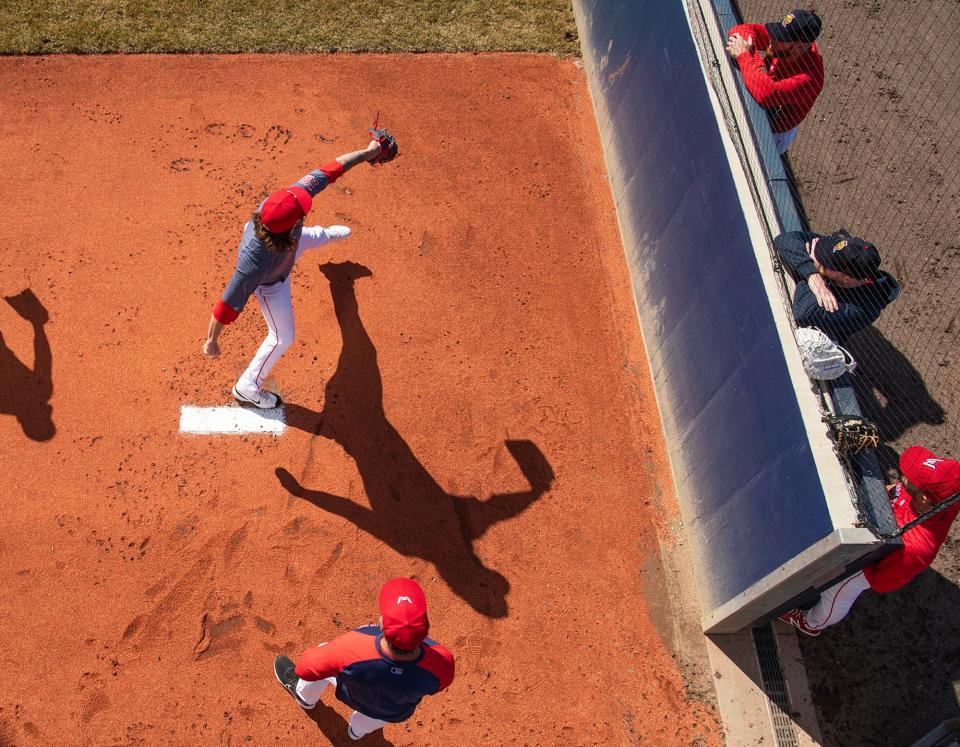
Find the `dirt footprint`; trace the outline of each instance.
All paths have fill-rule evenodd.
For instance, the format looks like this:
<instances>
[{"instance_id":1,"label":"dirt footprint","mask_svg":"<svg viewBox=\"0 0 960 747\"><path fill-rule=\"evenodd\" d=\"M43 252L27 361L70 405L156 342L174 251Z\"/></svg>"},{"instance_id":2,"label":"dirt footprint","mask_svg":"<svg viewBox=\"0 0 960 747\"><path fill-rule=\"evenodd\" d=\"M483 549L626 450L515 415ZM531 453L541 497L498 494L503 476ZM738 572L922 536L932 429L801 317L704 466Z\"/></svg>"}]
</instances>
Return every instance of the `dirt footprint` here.
<instances>
[{"instance_id":1,"label":"dirt footprint","mask_svg":"<svg viewBox=\"0 0 960 747\"><path fill-rule=\"evenodd\" d=\"M238 649L241 643L240 636L233 635L234 631L241 627L245 621L244 615L234 615L219 621L214 622L210 613L204 613L201 620L201 630L200 639L194 647L195 659L199 660L222 653Z\"/></svg>"},{"instance_id":2,"label":"dirt footprint","mask_svg":"<svg viewBox=\"0 0 960 747\"><path fill-rule=\"evenodd\" d=\"M256 141L259 146L264 150L269 151L274 151L289 143L292 138L292 132L288 129L279 125L272 125L267 131L264 136Z\"/></svg>"},{"instance_id":3,"label":"dirt footprint","mask_svg":"<svg viewBox=\"0 0 960 747\"><path fill-rule=\"evenodd\" d=\"M472 633L457 638L452 650L457 658L459 667L464 671L477 671L481 669L484 662L499 654L501 647L500 642L494 638Z\"/></svg>"}]
</instances>

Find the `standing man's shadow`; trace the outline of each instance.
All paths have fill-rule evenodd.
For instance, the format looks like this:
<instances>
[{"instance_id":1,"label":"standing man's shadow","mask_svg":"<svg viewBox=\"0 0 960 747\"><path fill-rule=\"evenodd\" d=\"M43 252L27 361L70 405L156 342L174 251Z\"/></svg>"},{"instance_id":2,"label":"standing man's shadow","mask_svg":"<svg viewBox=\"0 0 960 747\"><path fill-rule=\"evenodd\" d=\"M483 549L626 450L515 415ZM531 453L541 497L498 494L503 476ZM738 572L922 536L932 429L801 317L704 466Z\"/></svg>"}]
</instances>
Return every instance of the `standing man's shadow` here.
<instances>
[{"instance_id":1,"label":"standing man's shadow","mask_svg":"<svg viewBox=\"0 0 960 747\"><path fill-rule=\"evenodd\" d=\"M935 451L940 444L936 427L946 423L946 414L943 407L930 393L923 377L906 356L875 327L870 326L850 337L846 346L860 364L851 378L863 415L877 425L881 442L877 454L882 466L891 474L896 472L899 454L894 445L907 431L919 425L932 426L914 434L914 443L922 443ZM953 448L953 444L945 444L942 448L948 452Z\"/></svg>"},{"instance_id":2,"label":"standing man's shadow","mask_svg":"<svg viewBox=\"0 0 960 747\"><path fill-rule=\"evenodd\" d=\"M34 340L34 369L27 368L5 344L0 333L0 414L14 415L26 436L37 441L45 441L52 438L56 430L52 420L52 408L49 403L53 391L52 376L52 355L45 328L49 318L47 311L29 288L14 296L4 297L5 301L23 318L32 324Z\"/></svg>"},{"instance_id":3,"label":"standing man's shadow","mask_svg":"<svg viewBox=\"0 0 960 747\"><path fill-rule=\"evenodd\" d=\"M346 498L306 488L283 467L276 470L280 483L293 495L347 519L405 556L416 556L431 562L449 586L477 611L491 617L505 617L508 612L506 598L510 583L501 574L485 566L475 553L472 544L496 523L518 515L550 489L555 475L545 457L533 443L527 440L507 441L506 446L529 485L529 490L494 495L487 499L447 494L419 461L388 420L383 409L382 386L376 351L361 321L354 289L354 280L371 275L369 269L354 263L327 264L320 267L329 280L343 345L337 369L326 385L323 411L318 413L295 404L285 403L287 424L334 440L355 460L370 504L369 509Z\"/></svg>"},{"instance_id":4,"label":"standing man's shadow","mask_svg":"<svg viewBox=\"0 0 960 747\"><path fill-rule=\"evenodd\" d=\"M317 726L320 732L329 740L330 744L339 747L344 747L356 743L347 734L347 721L334 709L320 700L313 709L303 711ZM394 743L390 741L385 737L383 729L379 729L361 738L365 747L394 747Z\"/></svg>"}]
</instances>

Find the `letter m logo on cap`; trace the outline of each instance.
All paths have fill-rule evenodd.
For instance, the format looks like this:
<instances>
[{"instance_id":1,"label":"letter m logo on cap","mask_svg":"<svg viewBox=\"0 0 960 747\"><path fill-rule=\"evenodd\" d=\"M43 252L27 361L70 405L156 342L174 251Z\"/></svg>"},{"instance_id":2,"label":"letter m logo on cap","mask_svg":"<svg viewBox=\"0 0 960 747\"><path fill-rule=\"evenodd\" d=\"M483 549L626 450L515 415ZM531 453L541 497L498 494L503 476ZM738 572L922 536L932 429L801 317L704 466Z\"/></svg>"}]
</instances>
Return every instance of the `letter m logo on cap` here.
<instances>
[{"instance_id":1,"label":"letter m logo on cap","mask_svg":"<svg viewBox=\"0 0 960 747\"><path fill-rule=\"evenodd\" d=\"M794 21L795 17L794 13L789 13L784 17L783 22L783 26L787 26Z\"/></svg>"}]
</instances>

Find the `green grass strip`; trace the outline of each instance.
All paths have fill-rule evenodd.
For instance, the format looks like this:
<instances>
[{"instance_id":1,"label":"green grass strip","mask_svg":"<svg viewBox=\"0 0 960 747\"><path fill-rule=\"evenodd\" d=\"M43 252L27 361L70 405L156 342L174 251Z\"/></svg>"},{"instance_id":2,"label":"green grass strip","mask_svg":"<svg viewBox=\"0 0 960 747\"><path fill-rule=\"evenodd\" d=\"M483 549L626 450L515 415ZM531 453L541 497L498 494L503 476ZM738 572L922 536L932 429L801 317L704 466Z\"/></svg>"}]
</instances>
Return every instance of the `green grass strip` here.
<instances>
[{"instance_id":1,"label":"green grass strip","mask_svg":"<svg viewBox=\"0 0 960 747\"><path fill-rule=\"evenodd\" d=\"M0 0L0 54L187 52L224 53L253 52L319 53L341 51L372 52L464 51L532 51L571 55L579 53L571 0L293 0L30 0Z\"/></svg>"}]
</instances>

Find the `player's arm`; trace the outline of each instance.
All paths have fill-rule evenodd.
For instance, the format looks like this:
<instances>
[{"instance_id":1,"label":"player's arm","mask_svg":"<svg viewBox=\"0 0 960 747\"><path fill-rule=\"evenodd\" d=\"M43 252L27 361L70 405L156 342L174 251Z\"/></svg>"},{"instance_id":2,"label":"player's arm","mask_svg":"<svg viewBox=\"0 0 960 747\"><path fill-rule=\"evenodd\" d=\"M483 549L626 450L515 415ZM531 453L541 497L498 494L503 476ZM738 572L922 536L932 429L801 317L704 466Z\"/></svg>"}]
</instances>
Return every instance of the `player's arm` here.
<instances>
[{"instance_id":1,"label":"player's arm","mask_svg":"<svg viewBox=\"0 0 960 747\"><path fill-rule=\"evenodd\" d=\"M725 47L729 56L738 63L742 55L755 59L762 68L765 64L765 55L769 52L770 40L768 33L762 25L754 24L739 24L729 30Z\"/></svg>"},{"instance_id":2,"label":"player's arm","mask_svg":"<svg viewBox=\"0 0 960 747\"><path fill-rule=\"evenodd\" d=\"M773 239L773 246L779 258L794 280L798 282L807 279L811 276L818 274L817 268L806 247L816 239L823 238L818 234L800 231L784 232Z\"/></svg>"},{"instance_id":3,"label":"player's arm","mask_svg":"<svg viewBox=\"0 0 960 747\"><path fill-rule=\"evenodd\" d=\"M302 228L301 238L298 245L297 254L298 258L308 251L325 245L335 241L341 241L347 238L351 235L351 231L349 227L339 226L327 228L322 226L312 226Z\"/></svg>"},{"instance_id":4,"label":"player's arm","mask_svg":"<svg viewBox=\"0 0 960 747\"><path fill-rule=\"evenodd\" d=\"M729 53L729 43L734 37L738 37L748 43L750 47L755 49L762 54L765 53L770 45L770 40L769 35L764 26L760 24L754 24L745 23L735 25L727 32L728 50ZM734 58L738 55L732 54Z\"/></svg>"},{"instance_id":5,"label":"player's arm","mask_svg":"<svg viewBox=\"0 0 960 747\"><path fill-rule=\"evenodd\" d=\"M365 149L344 154L335 159L342 167L344 173L357 165L371 160L379 155L381 151L381 147L379 141L372 140Z\"/></svg>"},{"instance_id":6,"label":"player's arm","mask_svg":"<svg viewBox=\"0 0 960 747\"><path fill-rule=\"evenodd\" d=\"M379 141L373 139L365 149L346 153L324 164L297 182L297 186L303 187L314 196L349 170L360 163L368 162L380 155L381 147ZM332 241L345 239L349 234L338 233L333 235L323 226L303 227L298 249L298 257L305 252L324 245Z\"/></svg>"},{"instance_id":7,"label":"player's arm","mask_svg":"<svg viewBox=\"0 0 960 747\"><path fill-rule=\"evenodd\" d=\"M356 641L351 640L352 634L348 633L338 637L327 643L307 649L301 656L296 665L295 671L298 677L306 681L316 681L339 674L343 669L355 662L357 658L354 652Z\"/></svg>"},{"instance_id":8,"label":"player's arm","mask_svg":"<svg viewBox=\"0 0 960 747\"><path fill-rule=\"evenodd\" d=\"M795 320L799 326L813 326L821 330L833 340L841 344L852 334L870 325L880 314L873 309L849 302L837 302L834 312L820 305L807 283L798 283L793 306Z\"/></svg>"},{"instance_id":9,"label":"player's arm","mask_svg":"<svg viewBox=\"0 0 960 747\"><path fill-rule=\"evenodd\" d=\"M203 354L210 358L217 358L220 354L219 339L225 327L237 318L241 309L234 309L221 298L213 309L208 326L208 335L203 347Z\"/></svg>"},{"instance_id":10,"label":"player's arm","mask_svg":"<svg viewBox=\"0 0 960 747\"><path fill-rule=\"evenodd\" d=\"M219 339L225 327L237 319L250 296L259 284L263 274L259 272L245 272L238 268L228 284L221 298L214 307L208 326L208 335L203 347L203 352L205 356L212 358L218 357L220 353Z\"/></svg>"},{"instance_id":11,"label":"player's arm","mask_svg":"<svg viewBox=\"0 0 960 747\"><path fill-rule=\"evenodd\" d=\"M773 242L774 247L783 264L797 284L794 306L795 320L803 326L820 326L817 322L807 318L818 309L831 313L837 312L839 306L838 301L819 272L817 266L812 257L813 248L823 237L816 233L795 231L782 234L775 238Z\"/></svg>"},{"instance_id":12,"label":"player's arm","mask_svg":"<svg viewBox=\"0 0 960 747\"><path fill-rule=\"evenodd\" d=\"M210 358L217 358L220 354L219 338L225 326L222 322L221 322L213 315L211 315L208 330L208 335L203 347L203 351L204 355Z\"/></svg>"},{"instance_id":13,"label":"player's arm","mask_svg":"<svg viewBox=\"0 0 960 747\"><path fill-rule=\"evenodd\" d=\"M322 164L296 182L294 186L300 186L310 193L311 197L314 197L352 168L361 163L367 162L375 158L380 154L381 146L376 140L372 140L365 149L348 152Z\"/></svg>"}]
</instances>

